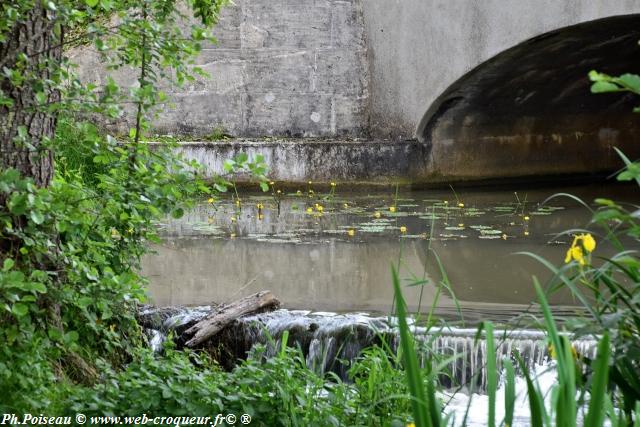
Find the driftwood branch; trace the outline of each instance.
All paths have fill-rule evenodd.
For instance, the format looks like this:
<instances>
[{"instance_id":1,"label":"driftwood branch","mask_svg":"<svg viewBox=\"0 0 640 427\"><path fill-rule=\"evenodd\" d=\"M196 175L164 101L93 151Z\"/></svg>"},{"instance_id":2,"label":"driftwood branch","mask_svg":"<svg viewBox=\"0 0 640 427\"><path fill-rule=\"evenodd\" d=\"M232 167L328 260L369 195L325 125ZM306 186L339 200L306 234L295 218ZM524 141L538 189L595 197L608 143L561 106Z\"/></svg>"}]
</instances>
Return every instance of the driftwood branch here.
<instances>
[{"instance_id":1,"label":"driftwood branch","mask_svg":"<svg viewBox=\"0 0 640 427\"><path fill-rule=\"evenodd\" d=\"M213 337L221 331L228 325L235 320L246 315L277 309L280 304L279 300L269 291L263 291L246 297L229 304L220 306L215 309L209 314L184 332L180 341L185 342L185 347L194 348Z\"/></svg>"}]
</instances>

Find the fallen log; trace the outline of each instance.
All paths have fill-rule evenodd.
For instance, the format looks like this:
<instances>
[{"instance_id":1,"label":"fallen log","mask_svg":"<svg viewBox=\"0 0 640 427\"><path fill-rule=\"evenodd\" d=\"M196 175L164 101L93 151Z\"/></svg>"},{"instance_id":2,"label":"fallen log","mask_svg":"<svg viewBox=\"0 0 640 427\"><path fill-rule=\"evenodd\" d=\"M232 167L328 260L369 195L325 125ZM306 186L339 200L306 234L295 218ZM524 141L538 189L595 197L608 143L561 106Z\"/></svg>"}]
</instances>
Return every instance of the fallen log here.
<instances>
[{"instance_id":1,"label":"fallen log","mask_svg":"<svg viewBox=\"0 0 640 427\"><path fill-rule=\"evenodd\" d=\"M279 300L269 291L262 291L228 304L216 307L213 311L188 329L181 336L179 341L184 342L184 347L194 348L213 337L221 331L228 325L235 320L244 316L277 309L280 305Z\"/></svg>"}]
</instances>

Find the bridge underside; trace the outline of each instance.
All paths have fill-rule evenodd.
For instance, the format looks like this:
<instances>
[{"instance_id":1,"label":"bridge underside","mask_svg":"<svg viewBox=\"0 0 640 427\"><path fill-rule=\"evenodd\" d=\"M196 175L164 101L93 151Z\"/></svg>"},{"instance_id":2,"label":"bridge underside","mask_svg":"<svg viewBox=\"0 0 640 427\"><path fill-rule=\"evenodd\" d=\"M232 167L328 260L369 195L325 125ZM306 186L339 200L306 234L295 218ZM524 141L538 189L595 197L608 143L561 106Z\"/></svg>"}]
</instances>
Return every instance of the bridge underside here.
<instances>
[{"instance_id":1,"label":"bridge underside","mask_svg":"<svg viewBox=\"0 0 640 427\"><path fill-rule=\"evenodd\" d=\"M614 75L630 72L640 74L640 15L626 15L593 21L550 32L529 40L501 53L472 70L454 83L430 107L417 129L417 136L428 148L428 173L434 181L455 179L470 180L493 178L604 172L620 168L621 162L612 147L618 147L632 158L640 157L640 115L632 112L633 108L640 105L640 97L625 93L591 94L587 73L593 69Z\"/></svg>"}]
</instances>

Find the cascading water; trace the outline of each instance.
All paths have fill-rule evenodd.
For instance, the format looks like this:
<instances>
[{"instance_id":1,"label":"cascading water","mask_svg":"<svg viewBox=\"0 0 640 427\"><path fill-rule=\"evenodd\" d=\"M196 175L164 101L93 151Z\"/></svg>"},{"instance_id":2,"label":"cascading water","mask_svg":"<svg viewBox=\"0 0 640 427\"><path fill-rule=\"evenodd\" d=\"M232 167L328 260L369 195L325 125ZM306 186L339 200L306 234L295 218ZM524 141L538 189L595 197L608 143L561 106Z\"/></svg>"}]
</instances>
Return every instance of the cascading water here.
<instances>
[{"instance_id":1,"label":"cascading water","mask_svg":"<svg viewBox=\"0 0 640 427\"><path fill-rule=\"evenodd\" d=\"M398 349L399 341L395 319L388 317L372 317L365 313L340 314L320 312L279 310L272 312L248 316L236 321L220 335L235 357L243 359L255 344L265 344L267 356L275 355L280 347L284 332L288 330L288 344L300 348L306 360L307 366L320 374L331 371L344 380L348 380L348 369L364 348L387 342L392 350ZM439 378L442 385L449 388L462 388L469 392L483 392L486 388L487 347L485 338L475 339L477 330L455 328L437 329L412 326L424 362L428 355L439 361L450 359ZM497 369L501 369L504 358L519 354L528 370L534 370L550 359L545 336L542 332L530 330L513 331L494 331ZM139 316L140 322L149 330L150 344L156 351L160 350L167 333L174 330L177 335L205 316L212 309L208 306L195 308L143 309ZM578 340L573 342L578 353L590 357L594 357L596 341Z\"/></svg>"}]
</instances>

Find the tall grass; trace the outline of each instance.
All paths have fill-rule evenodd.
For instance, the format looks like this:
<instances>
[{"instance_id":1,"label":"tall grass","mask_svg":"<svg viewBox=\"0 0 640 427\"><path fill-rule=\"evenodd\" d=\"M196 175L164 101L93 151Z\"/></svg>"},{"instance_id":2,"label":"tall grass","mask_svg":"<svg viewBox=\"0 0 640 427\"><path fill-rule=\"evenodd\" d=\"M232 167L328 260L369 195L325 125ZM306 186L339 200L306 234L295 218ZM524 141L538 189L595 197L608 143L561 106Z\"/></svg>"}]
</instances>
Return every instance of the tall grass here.
<instances>
[{"instance_id":1,"label":"tall grass","mask_svg":"<svg viewBox=\"0 0 640 427\"><path fill-rule=\"evenodd\" d=\"M577 363L577 357L571 343L565 334L560 333L545 294L535 277L534 284L543 313L545 326L556 362L557 383L551 390L551 408L544 408L545 396L536 381L520 358L521 368L526 380L530 412L530 425L534 427L540 426L573 427L577 425L580 408L577 404L578 387L583 385L578 379L579 369ZM445 426L447 421L438 405L438 399L434 383L430 377L424 382L422 371L419 367L414 338L408 325L406 307L395 268L392 268L392 278L397 304L397 312L404 366L413 404L413 416L417 427ZM631 423L631 419L621 418L620 413L612 408L612 397L608 388L610 345L609 333L604 333L598 342L596 358L592 366L593 374L589 390L590 400L584 422L586 427L598 427L606 425L625 425ZM485 322L481 327L485 332L487 355L487 375L488 413L487 426L492 427L499 425L510 426L513 422L515 395L515 371L511 360L505 360L506 379L505 392L505 418L497 425L496 414L496 394L498 386L497 358L494 342L494 332L492 322ZM638 404L634 412L635 425L639 425Z\"/></svg>"}]
</instances>

